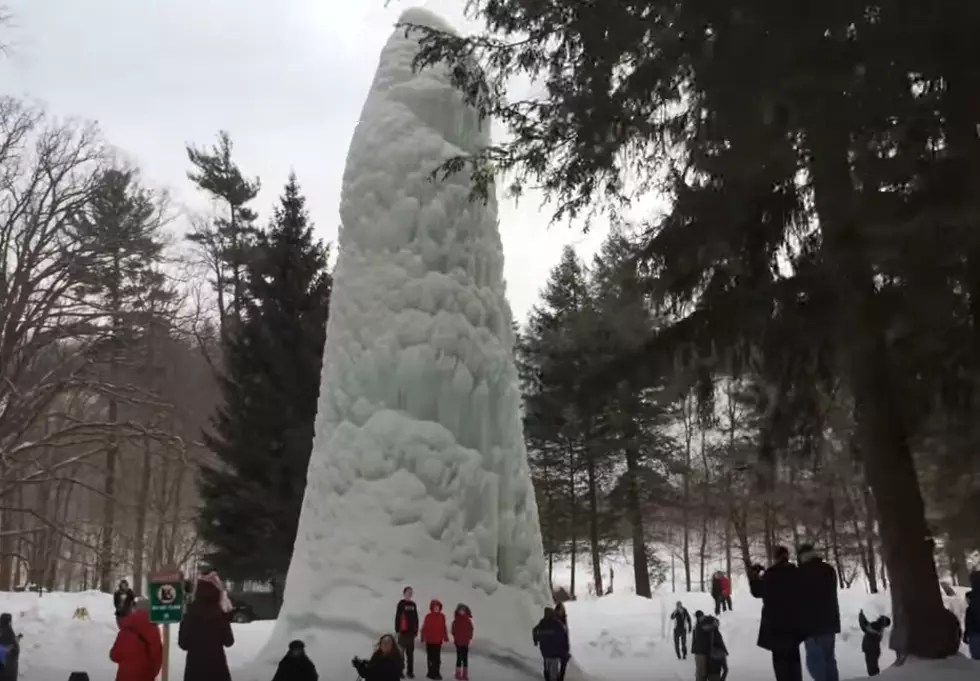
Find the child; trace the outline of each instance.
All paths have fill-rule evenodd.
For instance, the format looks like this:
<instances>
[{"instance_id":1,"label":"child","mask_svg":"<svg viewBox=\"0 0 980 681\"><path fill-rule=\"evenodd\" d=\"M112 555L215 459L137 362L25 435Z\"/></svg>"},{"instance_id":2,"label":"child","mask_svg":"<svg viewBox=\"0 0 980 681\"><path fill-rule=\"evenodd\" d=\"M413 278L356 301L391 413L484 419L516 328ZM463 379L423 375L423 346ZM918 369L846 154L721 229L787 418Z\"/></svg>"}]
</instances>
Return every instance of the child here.
<instances>
[{"instance_id":1,"label":"child","mask_svg":"<svg viewBox=\"0 0 980 681\"><path fill-rule=\"evenodd\" d=\"M279 664L273 681L318 681L318 676L315 666L305 653L305 645L303 641L295 640L289 643L288 650L286 654Z\"/></svg>"},{"instance_id":2,"label":"child","mask_svg":"<svg viewBox=\"0 0 980 681\"><path fill-rule=\"evenodd\" d=\"M364 681L399 681L402 676L402 667L403 663L393 636L387 633L380 638L376 649L369 660L354 658L351 663Z\"/></svg>"},{"instance_id":3,"label":"child","mask_svg":"<svg viewBox=\"0 0 980 681\"><path fill-rule=\"evenodd\" d=\"M531 632L534 645L538 646L543 659L545 681L558 681L560 677L561 661L569 656L569 644L568 631L558 618L553 608L547 607L544 611L544 616Z\"/></svg>"},{"instance_id":4,"label":"child","mask_svg":"<svg viewBox=\"0 0 980 681\"><path fill-rule=\"evenodd\" d=\"M862 651L865 657L867 672L869 677L880 674L879 662L881 651L881 645L884 629L891 625L889 617L881 616L873 622L869 623L862 610L859 614L859 625L864 634L862 642Z\"/></svg>"},{"instance_id":5,"label":"child","mask_svg":"<svg viewBox=\"0 0 980 681\"><path fill-rule=\"evenodd\" d=\"M469 607L464 604L459 603L455 611L451 631L457 653L456 658L456 668L455 679L462 681L468 681L468 650L474 634L474 627L472 621L472 615Z\"/></svg>"},{"instance_id":6,"label":"child","mask_svg":"<svg viewBox=\"0 0 980 681\"><path fill-rule=\"evenodd\" d=\"M417 607L413 599L413 588L407 585L403 590L403 597L397 604L395 616L395 631L398 638L397 642L404 653L404 663L405 667L403 671L409 679L414 679L414 655L415 639L419 632L419 623Z\"/></svg>"},{"instance_id":7,"label":"child","mask_svg":"<svg viewBox=\"0 0 980 681\"><path fill-rule=\"evenodd\" d=\"M973 660L980 660L980 602L978 602L975 595L977 592L972 590L966 593L966 598L968 605L964 619L964 628L963 641L968 645L970 656Z\"/></svg>"},{"instance_id":8,"label":"child","mask_svg":"<svg viewBox=\"0 0 980 681\"><path fill-rule=\"evenodd\" d=\"M692 638L691 653L695 656L696 681L720 681L723 677L727 677L727 658L728 652L719 628L719 621L711 615L703 615L697 619Z\"/></svg>"},{"instance_id":9,"label":"child","mask_svg":"<svg viewBox=\"0 0 980 681\"><path fill-rule=\"evenodd\" d=\"M427 678L438 681L442 680L441 671L441 648L444 643L449 641L448 630L445 616L442 611L442 603L434 598L430 603L430 610L424 618L420 637L426 648L427 662Z\"/></svg>"}]
</instances>

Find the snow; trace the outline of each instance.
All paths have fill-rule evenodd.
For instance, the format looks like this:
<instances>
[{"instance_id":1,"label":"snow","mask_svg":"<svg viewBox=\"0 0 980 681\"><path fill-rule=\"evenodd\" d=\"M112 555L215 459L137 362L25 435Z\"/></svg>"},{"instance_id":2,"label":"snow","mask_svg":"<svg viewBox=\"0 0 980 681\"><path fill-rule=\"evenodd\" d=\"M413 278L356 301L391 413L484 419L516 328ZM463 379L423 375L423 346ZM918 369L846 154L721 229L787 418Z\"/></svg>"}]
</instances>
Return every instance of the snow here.
<instances>
[{"instance_id":1,"label":"snow","mask_svg":"<svg viewBox=\"0 0 980 681\"><path fill-rule=\"evenodd\" d=\"M460 601L470 606L478 623L470 657L492 661L501 678L535 677L539 663L528 633L549 600L537 511L524 448L517 374L513 359L512 317L505 295L502 251L495 204L469 201L470 179L465 173L437 182L429 176L446 158L487 145L490 130L452 87L445 68L412 73L411 63L418 50L417 33L397 27L384 49L349 150L341 200L341 226L313 447L303 506L280 618L251 675L256 679L268 678L290 639L303 639L323 678L349 677L351 656L368 654L381 634L392 631L395 606L406 583L413 586L421 610L438 597L450 611ZM409 9L400 21L451 30L441 19L423 9Z\"/></svg>"},{"instance_id":2,"label":"snow","mask_svg":"<svg viewBox=\"0 0 980 681\"><path fill-rule=\"evenodd\" d=\"M706 594L674 594L667 591L658 592L650 601L625 593L567 604L573 657L592 678L601 681L689 681L693 676L693 659L677 661L665 618L680 599L692 614L697 609L708 611L712 603ZM16 630L23 635L20 681L63 681L72 670L87 671L92 679L113 679L114 666L107 657L116 632L110 596L94 592L53 594L0 593L0 612L12 612ZM741 681L772 681L769 654L755 646L760 604L736 581L733 612L720 615L722 630L730 649L731 678ZM840 592L843 631L836 640L841 680L864 678L864 666L856 617L862 607L869 616L888 612L888 594L871 596L856 588ZM884 669L882 681L976 681L980 664L960 657L936 662L911 661L901 668ZM252 678L241 670L247 669L256 651L271 638L273 622L233 625L237 644L227 652L235 681ZM522 678L518 674L500 675L498 666L483 658L473 660L471 677L476 681ZM171 680L182 679L184 655L176 646L176 627L172 627ZM328 674L320 667L320 678L329 681L354 678L349 665L340 674ZM355 652L327 644L346 666ZM86 608L91 619L78 621L72 617L78 607ZM894 655L886 649L881 660L883 668L893 663ZM478 613L474 618L478 634L483 624ZM452 664L452 645L444 655ZM259 677L264 681L272 678L272 673Z\"/></svg>"}]
</instances>

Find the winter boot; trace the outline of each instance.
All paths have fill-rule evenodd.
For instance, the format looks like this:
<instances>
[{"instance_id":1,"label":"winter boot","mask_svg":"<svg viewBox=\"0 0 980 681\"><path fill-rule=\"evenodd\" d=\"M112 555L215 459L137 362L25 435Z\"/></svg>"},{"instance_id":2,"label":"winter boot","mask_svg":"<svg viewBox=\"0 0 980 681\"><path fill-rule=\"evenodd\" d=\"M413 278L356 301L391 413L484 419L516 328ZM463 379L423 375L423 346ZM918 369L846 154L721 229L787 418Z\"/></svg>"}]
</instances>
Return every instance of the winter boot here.
<instances>
[{"instance_id":1,"label":"winter boot","mask_svg":"<svg viewBox=\"0 0 980 681\"><path fill-rule=\"evenodd\" d=\"M461 681L462 677L462 668L457 666L454 677L457 681Z\"/></svg>"},{"instance_id":2,"label":"winter boot","mask_svg":"<svg viewBox=\"0 0 980 681\"><path fill-rule=\"evenodd\" d=\"M469 680L468 673L468 668L464 667L462 670L461 677L461 681L467 681Z\"/></svg>"}]
</instances>

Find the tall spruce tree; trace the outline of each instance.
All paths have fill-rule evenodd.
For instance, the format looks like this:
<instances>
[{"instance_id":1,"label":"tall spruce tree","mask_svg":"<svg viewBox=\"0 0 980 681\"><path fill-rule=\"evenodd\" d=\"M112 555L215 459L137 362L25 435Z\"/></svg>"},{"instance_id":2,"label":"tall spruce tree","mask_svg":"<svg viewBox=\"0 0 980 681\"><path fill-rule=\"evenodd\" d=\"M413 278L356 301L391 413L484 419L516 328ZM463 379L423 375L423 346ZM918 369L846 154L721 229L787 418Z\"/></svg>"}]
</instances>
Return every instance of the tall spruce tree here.
<instances>
[{"instance_id":1,"label":"tall spruce tree","mask_svg":"<svg viewBox=\"0 0 980 681\"><path fill-rule=\"evenodd\" d=\"M290 562L304 492L318 401L321 364L332 279L328 267L328 249L315 239L296 177L291 174L269 230L260 240L256 258L249 271L249 298L240 332L226 342L226 373L220 378L224 401L205 440L222 465L203 471L200 482L202 505L199 518L199 532L211 548L210 562L232 578L266 580L280 584Z\"/></svg>"},{"instance_id":2,"label":"tall spruce tree","mask_svg":"<svg viewBox=\"0 0 980 681\"><path fill-rule=\"evenodd\" d=\"M256 225L257 214L246 205L256 197L260 189L259 179L247 179L232 158L233 145L229 134L221 130L216 144L209 150L188 146L186 151L194 170L188 172L188 178L200 189L206 192L220 205L219 214L213 222L197 225L186 238L204 251L213 275L219 313L219 322L222 341L228 341L231 330L241 325L249 294L248 272L258 236Z\"/></svg>"},{"instance_id":3,"label":"tall spruce tree","mask_svg":"<svg viewBox=\"0 0 980 681\"><path fill-rule=\"evenodd\" d=\"M162 209L161 199L140 185L135 171L127 169L108 169L100 174L96 190L82 212L75 216L75 237L82 246L84 257L79 264L80 283L75 293L90 306L93 326L98 328L102 341L97 345L93 364L97 375L93 385L101 387L105 409L106 432L101 531L97 573L100 588L104 591L112 590L111 575L115 565L114 552L118 463L121 444L121 423L128 405L125 373L130 366L141 363L157 310L173 297L161 268L163 258Z\"/></svg>"}]
</instances>

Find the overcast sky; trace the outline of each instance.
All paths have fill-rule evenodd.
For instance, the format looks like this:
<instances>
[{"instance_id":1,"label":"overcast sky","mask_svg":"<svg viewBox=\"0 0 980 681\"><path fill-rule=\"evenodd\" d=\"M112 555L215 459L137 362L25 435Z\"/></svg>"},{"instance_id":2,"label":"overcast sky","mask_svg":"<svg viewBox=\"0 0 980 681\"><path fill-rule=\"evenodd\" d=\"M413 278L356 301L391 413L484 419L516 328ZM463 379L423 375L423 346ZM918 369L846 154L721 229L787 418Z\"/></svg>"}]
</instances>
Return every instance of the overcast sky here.
<instances>
[{"instance_id":1,"label":"overcast sky","mask_svg":"<svg viewBox=\"0 0 980 681\"><path fill-rule=\"evenodd\" d=\"M416 4L432 9L465 30L460 0L392 0L386 9L384 0L23 0L5 0L14 22L5 32L12 51L0 66L0 92L37 98L55 115L96 120L108 139L141 168L147 184L169 190L177 202L195 209L208 205L186 179L185 143L210 145L221 128L232 133L238 163L247 175L260 176L264 187L256 206L264 222L291 167L297 172L320 236L335 242L341 181L347 149L381 49L401 11ZM548 227L548 213L529 196L518 207L502 203L500 218L509 295L516 316L523 320L566 243L580 244L590 254L602 234L585 235L563 226Z\"/></svg>"}]
</instances>

